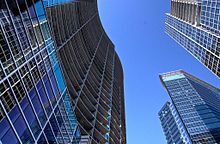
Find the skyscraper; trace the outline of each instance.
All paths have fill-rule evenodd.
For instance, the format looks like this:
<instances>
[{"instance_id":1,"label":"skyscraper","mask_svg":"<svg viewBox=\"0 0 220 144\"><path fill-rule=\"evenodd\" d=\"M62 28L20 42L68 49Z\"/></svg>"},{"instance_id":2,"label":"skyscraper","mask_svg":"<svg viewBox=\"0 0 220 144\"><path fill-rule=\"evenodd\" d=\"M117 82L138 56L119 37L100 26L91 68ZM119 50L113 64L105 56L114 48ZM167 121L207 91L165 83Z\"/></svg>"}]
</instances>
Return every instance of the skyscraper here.
<instances>
[{"instance_id":1,"label":"skyscraper","mask_svg":"<svg viewBox=\"0 0 220 144\"><path fill-rule=\"evenodd\" d=\"M178 114L192 142L192 143L215 144L220 143L220 89L216 88L213 86L185 72L181 70L167 73L159 75L162 83L168 92Z\"/></svg>"},{"instance_id":2,"label":"skyscraper","mask_svg":"<svg viewBox=\"0 0 220 144\"><path fill-rule=\"evenodd\" d=\"M90 1L86 2L84 1L67 4L49 6L46 2L46 11L56 45L58 55L64 75L65 80L72 99L72 103L76 117L79 123L80 132L84 135L90 135L93 140L98 142L105 143L107 142L112 143L126 143L124 102L123 73L121 64L118 56L114 49L114 44L110 41L103 28L98 13L97 2L96 0Z\"/></svg>"},{"instance_id":3,"label":"skyscraper","mask_svg":"<svg viewBox=\"0 0 220 144\"><path fill-rule=\"evenodd\" d=\"M171 9L169 14L166 14L165 27L165 32L170 36L182 46L196 58L202 63L217 76L220 77L220 1L216 0L183 0L179 1L175 0L171 0Z\"/></svg>"},{"instance_id":4,"label":"skyscraper","mask_svg":"<svg viewBox=\"0 0 220 144\"><path fill-rule=\"evenodd\" d=\"M0 77L1 81L0 106L0 142L4 144L27 143L77 143L81 142L94 143L126 143L126 136L124 102L123 73L121 63L112 43L104 31L99 18L96 0L64 0L60 1L56 0L1 0L0 5Z\"/></svg>"},{"instance_id":5,"label":"skyscraper","mask_svg":"<svg viewBox=\"0 0 220 144\"><path fill-rule=\"evenodd\" d=\"M166 102L159 112L158 114L159 116L164 133L164 134L166 137L167 144L190 144L192 143L186 130L173 104L169 102Z\"/></svg>"}]
</instances>

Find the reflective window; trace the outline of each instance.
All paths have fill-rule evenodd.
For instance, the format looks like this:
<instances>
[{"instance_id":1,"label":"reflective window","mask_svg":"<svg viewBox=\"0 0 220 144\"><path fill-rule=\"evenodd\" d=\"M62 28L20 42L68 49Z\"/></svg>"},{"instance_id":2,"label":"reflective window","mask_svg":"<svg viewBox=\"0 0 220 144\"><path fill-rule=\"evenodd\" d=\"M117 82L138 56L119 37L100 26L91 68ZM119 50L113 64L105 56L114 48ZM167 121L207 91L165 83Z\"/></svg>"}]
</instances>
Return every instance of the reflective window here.
<instances>
[{"instance_id":1,"label":"reflective window","mask_svg":"<svg viewBox=\"0 0 220 144\"><path fill-rule=\"evenodd\" d=\"M39 97L35 95L32 100L32 102L34 106L36 112L43 128L44 124L45 126L46 121L46 117L43 111L42 107L38 98Z\"/></svg>"},{"instance_id":2,"label":"reflective window","mask_svg":"<svg viewBox=\"0 0 220 144\"><path fill-rule=\"evenodd\" d=\"M3 144L18 144L18 141L11 128L10 128L1 140Z\"/></svg>"},{"instance_id":3,"label":"reflective window","mask_svg":"<svg viewBox=\"0 0 220 144\"><path fill-rule=\"evenodd\" d=\"M52 104L54 107L56 103L55 98L52 91L52 87L51 86L48 78L46 74L43 79L45 84L46 88L49 98L52 103Z\"/></svg>"},{"instance_id":4,"label":"reflective window","mask_svg":"<svg viewBox=\"0 0 220 144\"><path fill-rule=\"evenodd\" d=\"M54 115L52 115L50 119L50 122L54 133L56 137L59 142L59 143L63 143L62 135L61 134L57 123Z\"/></svg>"},{"instance_id":5,"label":"reflective window","mask_svg":"<svg viewBox=\"0 0 220 144\"><path fill-rule=\"evenodd\" d=\"M35 137L36 138L37 138L40 132L41 131L36 119L34 114L29 104L24 111L25 116L28 122L33 133Z\"/></svg>"},{"instance_id":6,"label":"reflective window","mask_svg":"<svg viewBox=\"0 0 220 144\"><path fill-rule=\"evenodd\" d=\"M8 114L12 122L14 123L16 119L20 116L20 112L17 105L8 113L10 114Z\"/></svg>"},{"instance_id":7,"label":"reflective window","mask_svg":"<svg viewBox=\"0 0 220 144\"><path fill-rule=\"evenodd\" d=\"M46 144L47 143L43 134L42 133L37 143L40 144Z\"/></svg>"},{"instance_id":8,"label":"reflective window","mask_svg":"<svg viewBox=\"0 0 220 144\"><path fill-rule=\"evenodd\" d=\"M5 37L4 38L3 33L0 27L0 59L2 63L4 68L5 68L5 72L8 74L14 70L15 69L15 65L10 52L8 45L7 45ZM1 13L0 11L0 15L1 17Z\"/></svg>"},{"instance_id":9,"label":"reflective window","mask_svg":"<svg viewBox=\"0 0 220 144\"><path fill-rule=\"evenodd\" d=\"M18 12L16 6L15 1L11 1L10 5L9 3L8 5L10 9L8 12L6 9L0 9L0 17L3 27L4 30L11 49L17 65L19 66L20 65L23 63L24 63L24 57L23 57L20 45L19 45L15 30L12 24L16 22L12 22L10 18L9 13L13 16L11 17L18 16ZM4 3L5 2L1 2L2 7L6 7ZM19 27L17 23L16 26L18 26ZM20 26L20 23L19 24Z\"/></svg>"},{"instance_id":10,"label":"reflective window","mask_svg":"<svg viewBox=\"0 0 220 144\"><path fill-rule=\"evenodd\" d=\"M2 138L3 137L10 127L8 120L5 118L1 121L0 122L0 127L1 131L0 132L0 138Z\"/></svg>"},{"instance_id":11,"label":"reflective window","mask_svg":"<svg viewBox=\"0 0 220 144\"><path fill-rule=\"evenodd\" d=\"M37 85L38 91L40 96L45 109L48 115L49 116L52 110L50 106L49 102L46 95L45 91L43 87L42 81L40 80Z\"/></svg>"},{"instance_id":12,"label":"reflective window","mask_svg":"<svg viewBox=\"0 0 220 144\"><path fill-rule=\"evenodd\" d=\"M51 129L48 123L46 127L45 126L44 132L46 135L47 139L50 144L52 144L56 142L51 130Z\"/></svg>"},{"instance_id":13,"label":"reflective window","mask_svg":"<svg viewBox=\"0 0 220 144\"><path fill-rule=\"evenodd\" d=\"M54 91L56 96L58 95L59 91L57 87L57 84L54 76L52 71L49 71L49 75L51 80Z\"/></svg>"},{"instance_id":14,"label":"reflective window","mask_svg":"<svg viewBox=\"0 0 220 144\"><path fill-rule=\"evenodd\" d=\"M37 38L39 45L42 46L42 45L44 42L43 43L43 38L41 33L39 24L36 13L35 12L34 5L32 1L28 0L26 0L27 3L29 7L28 8L29 13L32 21L33 23L33 27L35 31L34 30L35 34L35 35ZM39 49L37 49L33 51L35 52L35 53L39 51Z\"/></svg>"},{"instance_id":15,"label":"reflective window","mask_svg":"<svg viewBox=\"0 0 220 144\"><path fill-rule=\"evenodd\" d=\"M22 143L31 144L33 143L33 140L25 124L24 120L20 115L17 120L14 122L14 126L18 134L19 135L22 142Z\"/></svg>"}]
</instances>

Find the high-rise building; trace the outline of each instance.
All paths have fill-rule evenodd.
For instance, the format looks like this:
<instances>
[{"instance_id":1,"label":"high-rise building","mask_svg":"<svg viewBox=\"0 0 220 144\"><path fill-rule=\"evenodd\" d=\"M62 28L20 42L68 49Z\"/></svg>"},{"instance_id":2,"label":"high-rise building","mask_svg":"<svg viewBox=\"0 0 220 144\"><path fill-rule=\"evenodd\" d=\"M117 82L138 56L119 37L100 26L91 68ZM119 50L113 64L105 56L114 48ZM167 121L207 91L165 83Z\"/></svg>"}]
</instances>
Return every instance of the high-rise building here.
<instances>
[{"instance_id":1,"label":"high-rise building","mask_svg":"<svg viewBox=\"0 0 220 144\"><path fill-rule=\"evenodd\" d=\"M193 144L199 143L206 144L220 144L220 89L217 88L189 74L181 70L177 71L166 73L159 76L163 85L166 89L169 94L173 104L177 112L179 117L187 132Z\"/></svg>"},{"instance_id":2,"label":"high-rise building","mask_svg":"<svg viewBox=\"0 0 220 144\"><path fill-rule=\"evenodd\" d=\"M0 143L6 144L25 143L80 143L126 143L126 133L124 103L123 72L119 57L115 51L114 46L104 31L99 18L96 0L26 0L2 0L0 3L0 88Z\"/></svg>"},{"instance_id":3,"label":"high-rise building","mask_svg":"<svg viewBox=\"0 0 220 144\"><path fill-rule=\"evenodd\" d=\"M159 116L164 133L164 134L166 138L167 144L192 144L192 143L186 130L173 104L169 102L166 102L159 112L158 114Z\"/></svg>"},{"instance_id":4,"label":"high-rise building","mask_svg":"<svg viewBox=\"0 0 220 144\"><path fill-rule=\"evenodd\" d=\"M171 0L171 8L170 13L166 14L165 29L166 33L176 41L182 46L210 70L217 76L220 77L220 1L216 0Z\"/></svg>"}]
</instances>

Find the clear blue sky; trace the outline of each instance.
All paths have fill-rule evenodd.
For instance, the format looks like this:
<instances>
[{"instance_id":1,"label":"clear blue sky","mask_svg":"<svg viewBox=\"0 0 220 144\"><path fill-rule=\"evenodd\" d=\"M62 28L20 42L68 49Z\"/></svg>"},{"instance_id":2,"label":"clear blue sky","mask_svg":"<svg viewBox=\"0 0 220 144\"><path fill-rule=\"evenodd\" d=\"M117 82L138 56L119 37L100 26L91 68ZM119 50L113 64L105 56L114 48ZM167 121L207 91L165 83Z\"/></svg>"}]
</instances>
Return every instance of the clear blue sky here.
<instances>
[{"instance_id":1,"label":"clear blue sky","mask_svg":"<svg viewBox=\"0 0 220 144\"><path fill-rule=\"evenodd\" d=\"M220 88L220 80L198 61L166 34L164 32L165 13L169 12L170 8L170 0L98 0L99 11L103 26L111 40L112 40L118 53L122 63L124 71L124 77L125 93L127 140L128 144L164 144L166 143L157 113L166 101L169 100L169 96L163 87L159 79L158 74L181 69L219 88Z\"/></svg>"}]
</instances>

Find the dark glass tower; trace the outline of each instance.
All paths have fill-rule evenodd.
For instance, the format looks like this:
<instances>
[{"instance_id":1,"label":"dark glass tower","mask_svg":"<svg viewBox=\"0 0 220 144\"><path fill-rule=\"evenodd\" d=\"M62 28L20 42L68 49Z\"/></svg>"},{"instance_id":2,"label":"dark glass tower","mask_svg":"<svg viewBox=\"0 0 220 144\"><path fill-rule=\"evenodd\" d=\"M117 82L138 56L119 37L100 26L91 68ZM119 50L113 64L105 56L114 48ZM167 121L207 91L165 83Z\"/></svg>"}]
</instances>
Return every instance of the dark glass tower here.
<instances>
[{"instance_id":1,"label":"dark glass tower","mask_svg":"<svg viewBox=\"0 0 220 144\"><path fill-rule=\"evenodd\" d=\"M185 128L192 142L193 143L212 144L216 144L220 143L220 89L216 88L213 86L185 72L181 70L178 71L170 72L169 73L161 74L160 77L162 83L168 92L172 101Z\"/></svg>"},{"instance_id":2,"label":"dark glass tower","mask_svg":"<svg viewBox=\"0 0 220 144\"><path fill-rule=\"evenodd\" d=\"M0 5L0 86L1 90L0 97L0 143L6 144L25 143L77 143L81 142L94 143L126 143L125 112L124 113L123 73L120 61L114 49L114 46L105 33L103 29L98 15L97 4L96 0L83 0L79 1L69 0L64 0L60 1L56 0L1 0Z\"/></svg>"},{"instance_id":3,"label":"dark glass tower","mask_svg":"<svg viewBox=\"0 0 220 144\"><path fill-rule=\"evenodd\" d=\"M166 137L167 144L192 144L192 143L186 130L181 120L179 115L176 110L175 106L171 103L170 102L166 102L159 112L158 114L159 116L164 133L164 134Z\"/></svg>"},{"instance_id":4,"label":"dark glass tower","mask_svg":"<svg viewBox=\"0 0 220 144\"><path fill-rule=\"evenodd\" d=\"M220 77L220 0L180 0L182 1L175 0L171 0L171 10L169 14L166 14L165 31L170 36L182 46L217 76Z\"/></svg>"}]
</instances>

